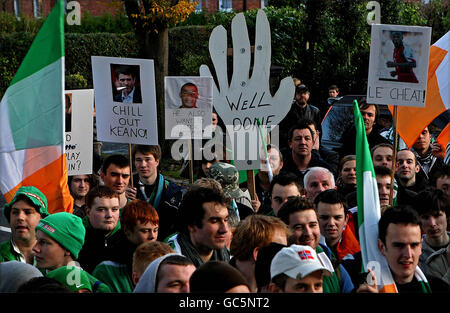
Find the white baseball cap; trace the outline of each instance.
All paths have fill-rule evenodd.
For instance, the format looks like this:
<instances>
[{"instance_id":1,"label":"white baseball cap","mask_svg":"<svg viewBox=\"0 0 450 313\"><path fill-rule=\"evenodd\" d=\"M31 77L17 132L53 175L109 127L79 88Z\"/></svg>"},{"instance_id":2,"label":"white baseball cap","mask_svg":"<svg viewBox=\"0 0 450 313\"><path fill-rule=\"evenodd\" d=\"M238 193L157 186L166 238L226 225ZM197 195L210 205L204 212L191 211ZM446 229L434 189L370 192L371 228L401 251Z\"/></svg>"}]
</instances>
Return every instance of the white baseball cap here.
<instances>
[{"instance_id":1,"label":"white baseball cap","mask_svg":"<svg viewBox=\"0 0 450 313\"><path fill-rule=\"evenodd\" d=\"M332 274L318 257L316 251L309 246L299 245L293 245L283 248L276 254L271 263L270 274L271 272L271 278L283 273L292 278L297 279L301 279L314 272L320 270L327 276L331 276Z\"/></svg>"}]
</instances>

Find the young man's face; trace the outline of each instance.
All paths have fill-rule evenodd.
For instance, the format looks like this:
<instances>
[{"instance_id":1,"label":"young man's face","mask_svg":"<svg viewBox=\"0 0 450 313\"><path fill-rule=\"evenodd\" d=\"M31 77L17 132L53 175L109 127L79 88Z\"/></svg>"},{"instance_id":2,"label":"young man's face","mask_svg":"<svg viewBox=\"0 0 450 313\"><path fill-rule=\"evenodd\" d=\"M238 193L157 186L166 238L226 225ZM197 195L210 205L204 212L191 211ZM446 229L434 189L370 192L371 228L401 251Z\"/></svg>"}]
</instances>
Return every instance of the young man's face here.
<instances>
[{"instance_id":1,"label":"young man's face","mask_svg":"<svg viewBox=\"0 0 450 313\"><path fill-rule=\"evenodd\" d=\"M289 141L289 146L292 150L293 154L295 154L302 157L309 156L311 153L314 143L314 141L310 131L308 128L304 128L306 129L298 129L294 130L292 135L292 139L293 140Z\"/></svg>"},{"instance_id":2,"label":"young man's face","mask_svg":"<svg viewBox=\"0 0 450 313\"><path fill-rule=\"evenodd\" d=\"M80 198L86 196L90 189L89 176L87 175L75 175L72 179L70 186L70 190L74 197L76 198Z\"/></svg>"},{"instance_id":3,"label":"young man's face","mask_svg":"<svg viewBox=\"0 0 450 313\"><path fill-rule=\"evenodd\" d=\"M120 195L125 192L129 183L130 177L130 168L129 166L121 168L114 164L110 164L106 170L106 174L101 173L101 177L104 183L104 185L110 187Z\"/></svg>"},{"instance_id":4,"label":"young man's face","mask_svg":"<svg viewBox=\"0 0 450 313\"><path fill-rule=\"evenodd\" d=\"M415 178L416 173L418 173L420 169L419 165L415 163L415 158L414 153L408 150L403 150L398 152L397 156L396 169L396 173L400 179L407 181L410 181Z\"/></svg>"},{"instance_id":5,"label":"young man's face","mask_svg":"<svg viewBox=\"0 0 450 313\"><path fill-rule=\"evenodd\" d=\"M60 244L43 232L37 229L36 236L37 241L32 249L35 254L36 263L36 267L40 269L46 269L51 270L56 269L62 266L66 265L66 256L70 253L63 248Z\"/></svg>"},{"instance_id":6,"label":"young man's face","mask_svg":"<svg viewBox=\"0 0 450 313\"><path fill-rule=\"evenodd\" d=\"M348 160L350 161L345 162L342 168L341 172L341 176L344 183L345 184L356 184L356 160Z\"/></svg>"},{"instance_id":7,"label":"young man's face","mask_svg":"<svg viewBox=\"0 0 450 313\"><path fill-rule=\"evenodd\" d=\"M403 37L402 33L398 32L394 32L393 34L392 32L392 41L395 47L400 47L402 45L402 41Z\"/></svg>"},{"instance_id":8,"label":"young man's face","mask_svg":"<svg viewBox=\"0 0 450 313\"><path fill-rule=\"evenodd\" d=\"M436 188L442 190L445 194L450 195L450 177L448 176L442 176L436 179Z\"/></svg>"},{"instance_id":9,"label":"young man's face","mask_svg":"<svg viewBox=\"0 0 450 313\"><path fill-rule=\"evenodd\" d=\"M316 213L314 209L306 209L308 210L298 211L293 213L289 215L289 228L293 231L293 235L295 239L295 244L302 245L307 245L314 249L317 247L320 241L320 229L319 224Z\"/></svg>"},{"instance_id":10,"label":"young man's face","mask_svg":"<svg viewBox=\"0 0 450 313\"><path fill-rule=\"evenodd\" d=\"M418 138L414 144L413 143L413 148L418 151L422 152L423 151L427 151L429 148L431 141L431 135L428 129L428 127L426 127L420 134Z\"/></svg>"},{"instance_id":11,"label":"young man's face","mask_svg":"<svg viewBox=\"0 0 450 313\"><path fill-rule=\"evenodd\" d=\"M320 171L310 175L307 181L307 183L305 187L306 193L306 198L311 199L309 200L314 201L315 197L322 191L335 188L333 184L332 179L329 173L325 173L325 172Z\"/></svg>"},{"instance_id":12,"label":"young man's face","mask_svg":"<svg viewBox=\"0 0 450 313\"><path fill-rule=\"evenodd\" d=\"M136 224L132 231L126 230L125 229L125 233L129 241L136 245L140 245L142 243L150 241L156 241L158 235L159 225L151 223L152 222L142 223L138 220Z\"/></svg>"},{"instance_id":13,"label":"young man's face","mask_svg":"<svg viewBox=\"0 0 450 313\"><path fill-rule=\"evenodd\" d=\"M318 218L320 227L320 232L325 236L327 244L332 247L334 247L340 239L348 220L348 216L346 216L343 204L339 203L331 204L320 202L317 205Z\"/></svg>"},{"instance_id":14,"label":"young man's face","mask_svg":"<svg viewBox=\"0 0 450 313\"><path fill-rule=\"evenodd\" d=\"M330 89L329 92L329 97L331 97L336 98L338 95L338 91L335 89Z\"/></svg>"},{"instance_id":15,"label":"young man's face","mask_svg":"<svg viewBox=\"0 0 450 313\"><path fill-rule=\"evenodd\" d=\"M186 265L166 264L162 264L158 270L158 277L160 277L156 290L157 293L189 293L190 291L189 281L191 276L196 269L195 265Z\"/></svg>"},{"instance_id":16,"label":"young man's face","mask_svg":"<svg viewBox=\"0 0 450 313\"><path fill-rule=\"evenodd\" d=\"M202 226L200 229L197 225L188 226L190 234L191 240L197 249L206 251L214 249L221 249L225 247L228 239L231 235L231 233L228 221L228 210L226 206L222 204L213 202L207 202L202 205L205 212L202 222Z\"/></svg>"},{"instance_id":17,"label":"young man's face","mask_svg":"<svg viewBox=\"0 0 450 313\"><path fill-rule=\"evenodd\" d=\"M367 135L370 134L375 123L376 113L376 109L374 105L370 105L364 109L360 109L360 111L364 121L365 128Z\"/></svg>"},{"instance_id":18,"label":"young man's face","mask_svg":"<svg viewBox=\"0 0 450 313\"><path fill-rule=\"evenodd\" d=\"M128 94L132 91L135 85L135 78L133 78L131 74L119 74L118 79L120 86L120 87L124 87L126 88L122 91L127 91L124 93Z\"/></svg>"},{"instance_id":19,"label":"young man's face","mask_svg":"<svg viewBox=\"0 0 450 313\"><path fill-rule=\"evenodd\" d=\"M140 177L144 178L148 178L157 175L157 168L159 164L159 160L156 160L153 154L148 153L144 154L140 152L136 152L135 157L135 163L136 169Z\"/></svg>"},{"instance_id":20,"label":"young man's face","mask_svg":"<svg viewBox=\"0 0 450 313\"><path fill-rule=\"evenodd\" d=\"M196 106L196 102L198 98L198 91L196 87L194 86L184 86L180 92L180 96L183 108L192 108Z\"/></svg>"},{"instance_id":21,"label":"young man's face","mask_svg":"<svg viewBox=\"0 0 450 313\"><path fill-rule=\"evenodd\" d=\"M419 225L406 224L394 224L392 223L388 225L386 236L386 241L385 245L381 240L378 240L378 247L381 253L385 256L393 275L395 281L401 284L409 282L413 279L422 249L421 229Z\"/></svg>"},{"instance_id":22,"label":"young man's face","mask_svg":"<svg viewBox=\"0 0 450 313\"><path fill-rule=\"evenodd\" d=\"M272 191L271 198L271 205L276 217L282 205L290 199L301 195L300 191L295 183L291 183L291 184L284 186L278 184L274 184Z\"/></svg>"},{"instance_id":23,"label":"young man's face","mask_svg":"<svg viewBox=\"0 0 450 313\"><path fill-rule=\"evenodd\" d=\"M421 220L422 224L422 231L426 234L427 238L432 239L438 240L443 238L446 236L447 224L447 217L444 211L440 210L436 212L434 211L430 211L424 214L420 215Z\"/></svg>"},{"instance_id":24,"label":"young man's face","mask_svg":"<svg viewBox=\"0 0 450 313\"><path fill-rule=\"evenodd\" d=\"M120 211L119 208L119 199L116 197L111 198L105 197L96 197L93 202L92 206L87 208L86 212L90 223L94 229L104 230L107 235L112 232L117 225L119 218Z\"/></svg>"},{"instance_id":25,"label":"young man's face","mask_svg":"<svg viewBox=\"0 0 450 313\"><path fill-rule=\"evenodd\" d=\"M286 293L323 293L323 277L322 271L316 271L301 279L296 279L289 277L287 278L283 292Z\"/></svg>"},{"instance_id":26,"label":"young man's face","mask_svg":"<svg viewBox=\"0 0 450 313\"><path fill-rule=\"evenodd\" d=\"M391 184L391 178L389 175L383 176L379 175L376 175L376 179L377 183L380 205L389 205L390 192ZM396 191L394 189L394 195L392 196L396 197L395 196Z\"/></svg>"},{"instance_id":27,"label":"young man's face","mask_svg":"<svg viewBox=\"0 0 450 313\"><path fill-rule=\"evenodd\" d=\"M375 151L374 149L373 158L372 156L374 168L376 166L383 166L392 169L392 164L393 152L391 148L387 147L378 147Z\"/></svg>"},{"instance_id":28,"label":"young man's face","mask_svg":"<svg viewBox=\"0 0 450 313\"><path fill-rule=\"evenodd\" d=\"M33 242L36 238L35 229L41 218L40 214L34 207L30 205L25 201L19 200L14 203L11 208L10 217L10 224L12 235L14 241Z\"/></svg>"}]
</instances>

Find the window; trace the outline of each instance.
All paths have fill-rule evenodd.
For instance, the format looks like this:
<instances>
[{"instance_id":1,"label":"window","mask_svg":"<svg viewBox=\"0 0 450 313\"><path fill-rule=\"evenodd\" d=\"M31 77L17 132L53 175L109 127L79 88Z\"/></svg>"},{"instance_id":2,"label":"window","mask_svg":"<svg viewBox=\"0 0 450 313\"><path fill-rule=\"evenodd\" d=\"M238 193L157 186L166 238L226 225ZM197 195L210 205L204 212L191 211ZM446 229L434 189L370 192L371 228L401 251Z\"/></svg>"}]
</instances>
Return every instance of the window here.
<instances>
[{"instance_id":1,"label":"window","mask_svg":"<svg viewBox=\"0 0 450 313\"><path fill-rule=\"evenodd\" d=\"M20 5L19 0L14 0L14 12L17 18L21 18L19 17L20 13Z\"/></svg>"},{"instance_id":2,"label":"window","mask_svg":"<svg viewBox=\"0 0 450 313\"><path fill-rule=\"evenodd\" d=\"M228 12L232 11L232 0L219 0L219 11L223 11Z\"/></svg>"},{"instance_id":3,"label":"window","mask_svg":"<svg viewBox=\"0 0 450 313\"><path fill-rule=\"evenodd\" d=\"M33 12L35 17L37 18L42 17L42 0L33 0Z\"/></svg>"}]
</instances>

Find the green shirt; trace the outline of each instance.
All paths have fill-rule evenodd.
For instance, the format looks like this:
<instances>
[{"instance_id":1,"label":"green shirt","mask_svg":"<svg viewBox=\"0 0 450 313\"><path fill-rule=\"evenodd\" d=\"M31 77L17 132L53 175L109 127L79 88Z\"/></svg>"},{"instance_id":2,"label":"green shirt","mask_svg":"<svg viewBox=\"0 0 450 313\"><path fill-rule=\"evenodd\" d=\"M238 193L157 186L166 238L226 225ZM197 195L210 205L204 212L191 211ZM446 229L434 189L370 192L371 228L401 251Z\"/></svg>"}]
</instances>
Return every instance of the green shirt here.
<instances>
[{"instance_id":1,"label":"green shirt","mask_svg":"<svg viewBox=\"0 0 450 313\"><path fill-rule=\"evenodd\" d=\"M100 280L109 286L112 292L121 293L132 293L135 287L133 282L130 276L126 265L111 261L104 261L97 265L92 274Z\"/></svg>"}]
</instances>

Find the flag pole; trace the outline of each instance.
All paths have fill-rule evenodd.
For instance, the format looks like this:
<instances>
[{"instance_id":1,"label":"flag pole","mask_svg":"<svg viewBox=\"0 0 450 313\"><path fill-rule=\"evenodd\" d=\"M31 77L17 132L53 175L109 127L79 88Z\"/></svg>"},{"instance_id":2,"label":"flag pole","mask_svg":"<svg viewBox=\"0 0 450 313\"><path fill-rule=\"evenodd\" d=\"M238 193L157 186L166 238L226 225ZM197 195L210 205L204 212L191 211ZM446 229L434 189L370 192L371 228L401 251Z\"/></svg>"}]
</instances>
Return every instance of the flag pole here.
<instances>
[{"instance_id":1,"label":"flag pole","mask_svg":"<svg viewBox=\"0 0 450 313\"><path fill-rule=\"evenodd\" d=\"M132 152L131 145L129 142L128 147L129 162L130 166L130 177L131 175L130 182L132 189L133 187L133 181L132 168L133 170L132 163Z\"/></svg>"},{"instance_id":2,"label":"flag pole","mask_svg":"<svg viewBox=\"0 0 450 313\"><path fill-rule=\"evenodd\" d=\"M193 148L192 139L189 139L189 156L190 154L189 161L189 172L190 182L192 185L194 181L193 172Z\"/></svg>"},{"instance_id":3,"label":"flag pole","mask_svg":"<svg viewBox=\"0 0 450 313\"><path fill-rule=\"evenodd\" d=\"M393 151L392 166L391 181L390 188L389 205L391 205L392 207L393 201L394 181L395 169L396 165L397 149L398 144L397 142L398 138L397 129L398 109L398 105L395 105L393 109L393 132L392 132L394 137L393 140Z\"/></svg>"}]
</instances>

